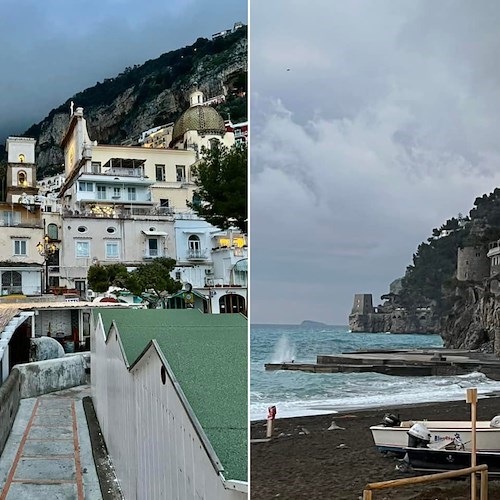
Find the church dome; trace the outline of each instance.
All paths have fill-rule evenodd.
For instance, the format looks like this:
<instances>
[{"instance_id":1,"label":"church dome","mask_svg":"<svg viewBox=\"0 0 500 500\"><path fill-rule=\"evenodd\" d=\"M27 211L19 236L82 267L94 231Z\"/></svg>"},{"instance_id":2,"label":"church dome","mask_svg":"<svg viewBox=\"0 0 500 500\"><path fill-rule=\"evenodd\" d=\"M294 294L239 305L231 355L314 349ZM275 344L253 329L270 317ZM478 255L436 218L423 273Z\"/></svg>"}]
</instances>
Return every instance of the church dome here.
<instances>
[{"instance_id":1,"label":"church dome","mask_svg":"<svg viewBox=\"0 0 500 500\"><path fill-rule=\"evenodd\" d=\"M207 105L193 105L185 111L176 122L174 125L172 137L172 143L174 144L183 139L183 135L188 131L196 131L200 134L206 134L223 135L225 132L225 127L223 118L215 109Z\"/></svg>"}]
</instances>

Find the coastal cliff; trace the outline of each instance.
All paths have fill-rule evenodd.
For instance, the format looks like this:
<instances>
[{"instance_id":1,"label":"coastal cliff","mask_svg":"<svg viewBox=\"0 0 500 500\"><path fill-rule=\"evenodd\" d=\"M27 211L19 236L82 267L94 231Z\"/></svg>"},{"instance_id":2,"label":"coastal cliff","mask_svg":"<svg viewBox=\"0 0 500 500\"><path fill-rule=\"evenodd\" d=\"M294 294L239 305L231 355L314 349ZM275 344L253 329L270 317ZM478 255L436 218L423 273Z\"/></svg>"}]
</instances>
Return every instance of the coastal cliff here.
<instances>
[{"instance_id":1,"label":"coastal cliff","mask_svg":"<svg viewBox=\"0 0 500 500\"><path fill-rule=\"evenodd\" d=\"M440 329L440 319L434 315L426 313L424 314L418 311L395 311L382 313L378 312L364 314L351 314L349 317L349 327L352 332L365 332L369 333L382 332L388 332L401 334L412 333L439 333Z\"/></svg>"},{"instance_id":2,"label":"coastal cliff","mask_svg":"<svg viewBox=\"0 0 500 500\"><path fill-rule=\"evenodd\" d=\"M63 154L59 145L67 128L70 116L70 101L84 108L90 137L103 144L119 144L124 140L139 136L141 132L156 126L174 121L188 106L188 92L195 86L201 89L208 98L225 94L226 100L215 105L225 120L229 116L234 123L247 119L246 85L247 71L247 31L245 26L226 37L214 40L198 39L193 45L163 54L158 58L124 70L119 76L107 79L73 96L60 106L52 110L46 118L29 128L23 135L37 139L36 152L37 156L38 178L63 171Z\"/></svg>"},{"instance_id":3,"label":"coastal cliff","mask_svg":"<svg viewBox=\"0 0 500 500\"><path fill-rule=\"evenodd\" d=\"M352 332L439 333L443 339L445 347L461 349L478 349L485 352L494 352L500 357L500 189L496 188L492 193L476 198L468 217L459 216L448 220L445 224L433 230L431 237L419 245L403 278L392 283L390 293L381 297L386 302L373 308L371 294L357 295L348 321Z\"/></svg>"},{"instance_id":4,"label":"coastal cliff","mask_svg":"<svg viewBox=\"0 0 500 500\"><path fill-rule=\"evenodd\" d=\"M500 357L500 292L498 285L498 276L486 279L480 284L476 283L468 283L457 286L452 297L453 303L448 310L442 315L440 333L444 342L445 347L464 349L479 349L486 352L493 352Z\"/></svg>"}]
</instances>

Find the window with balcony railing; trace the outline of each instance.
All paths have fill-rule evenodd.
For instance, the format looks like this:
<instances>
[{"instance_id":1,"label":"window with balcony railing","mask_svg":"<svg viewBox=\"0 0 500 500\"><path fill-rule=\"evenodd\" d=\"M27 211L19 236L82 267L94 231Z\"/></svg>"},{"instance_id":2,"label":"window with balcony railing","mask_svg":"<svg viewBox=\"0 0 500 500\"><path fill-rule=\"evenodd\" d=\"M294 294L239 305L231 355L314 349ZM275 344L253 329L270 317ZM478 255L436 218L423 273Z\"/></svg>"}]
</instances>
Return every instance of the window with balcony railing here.
<instances>
[{"instance_id":1,"label":"window with balcony railing","mask_svg":"<svg viewBox=\"0 0 500 500\"><path fill-rule=\"evenodd\" d=\"M159 257L161 256L158 238L148 238L147 243L146 253L145 257L148 258L154 258Z\"/></svg>"}]
</instances>

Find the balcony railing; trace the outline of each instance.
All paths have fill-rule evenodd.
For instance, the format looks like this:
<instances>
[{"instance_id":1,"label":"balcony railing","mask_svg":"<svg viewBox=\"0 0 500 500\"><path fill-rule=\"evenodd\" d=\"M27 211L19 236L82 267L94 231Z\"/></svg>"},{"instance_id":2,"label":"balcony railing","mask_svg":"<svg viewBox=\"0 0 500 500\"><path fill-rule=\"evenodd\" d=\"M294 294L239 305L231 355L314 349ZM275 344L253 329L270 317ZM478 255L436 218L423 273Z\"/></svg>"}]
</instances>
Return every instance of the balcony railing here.
<instances>
[{"instance_id":1,"label":"balcony railing","mask_svg":"<svg viewBox=\"0 0 500 500\"><path fill-rule=\"evenodd\" d=\"M42 228L43 226L44 225L40 222L31 222L25 221L19 222L0 220L0 226L7 227L15 227L36 228Z\"/></svg>"},{"instance_id":2,"label":"balcony railing","mask_svg":"<svg viewBox=\"0 0 500 500\"><path fill-rule=\"evenodd\" d=\"M149 249L145 252L144 257L144 259L152 259L160 257L163 257L163 253L162 250L158 249Z\"/></svg>"},{"instance_id":3,"label":"balcony railing","mask_svg":"<svg viewBox=\"0 0 500 500\"><path fill-rule=\"evenodd\" d=\"M127 219L136 216L173 216L176 212L174 208L164 207L115 207L110 214L104 213L92 213L90 209L83 208L82 210L77 210L63 209L62 214L67 217L82 217L115 218L120 218Z\"/></svg>"},{"instance_id":4,"label":"balcony railing","mask_svg":"<svg viewBox=\"0 0 500 500\"><path fill-rule=\"evenodd\" d=\"M187 256L188 260L203 260L207 259L207 251L202 249L188 249Z\"/></svg>"}]
</instances>

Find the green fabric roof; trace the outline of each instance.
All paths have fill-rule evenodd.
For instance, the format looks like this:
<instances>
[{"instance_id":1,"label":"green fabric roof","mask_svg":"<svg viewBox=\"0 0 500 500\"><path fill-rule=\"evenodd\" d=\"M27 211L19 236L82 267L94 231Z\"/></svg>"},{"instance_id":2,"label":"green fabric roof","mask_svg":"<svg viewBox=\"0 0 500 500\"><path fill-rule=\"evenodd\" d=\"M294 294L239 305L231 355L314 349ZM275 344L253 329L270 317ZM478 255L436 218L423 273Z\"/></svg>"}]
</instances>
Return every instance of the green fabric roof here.
<instances>
[{"instance_id":1,"label":"green fabric roof","mask_svg":"<svg viewBox=\"0 0 500 500\"><path fill-rule=\"evenodd\" d=\"M146 310L124 309L96 310L102 317L105 331L109 332L113 319L117 326L129 365L135 362L150 340L156 340L182 388L186 397L224 468L224 478L229 479L248 481L247 460L248 453L247 344L247 320L239 314L204 314L195 309L180 310L170 309Z\"/></svg>"}]
</instances>

